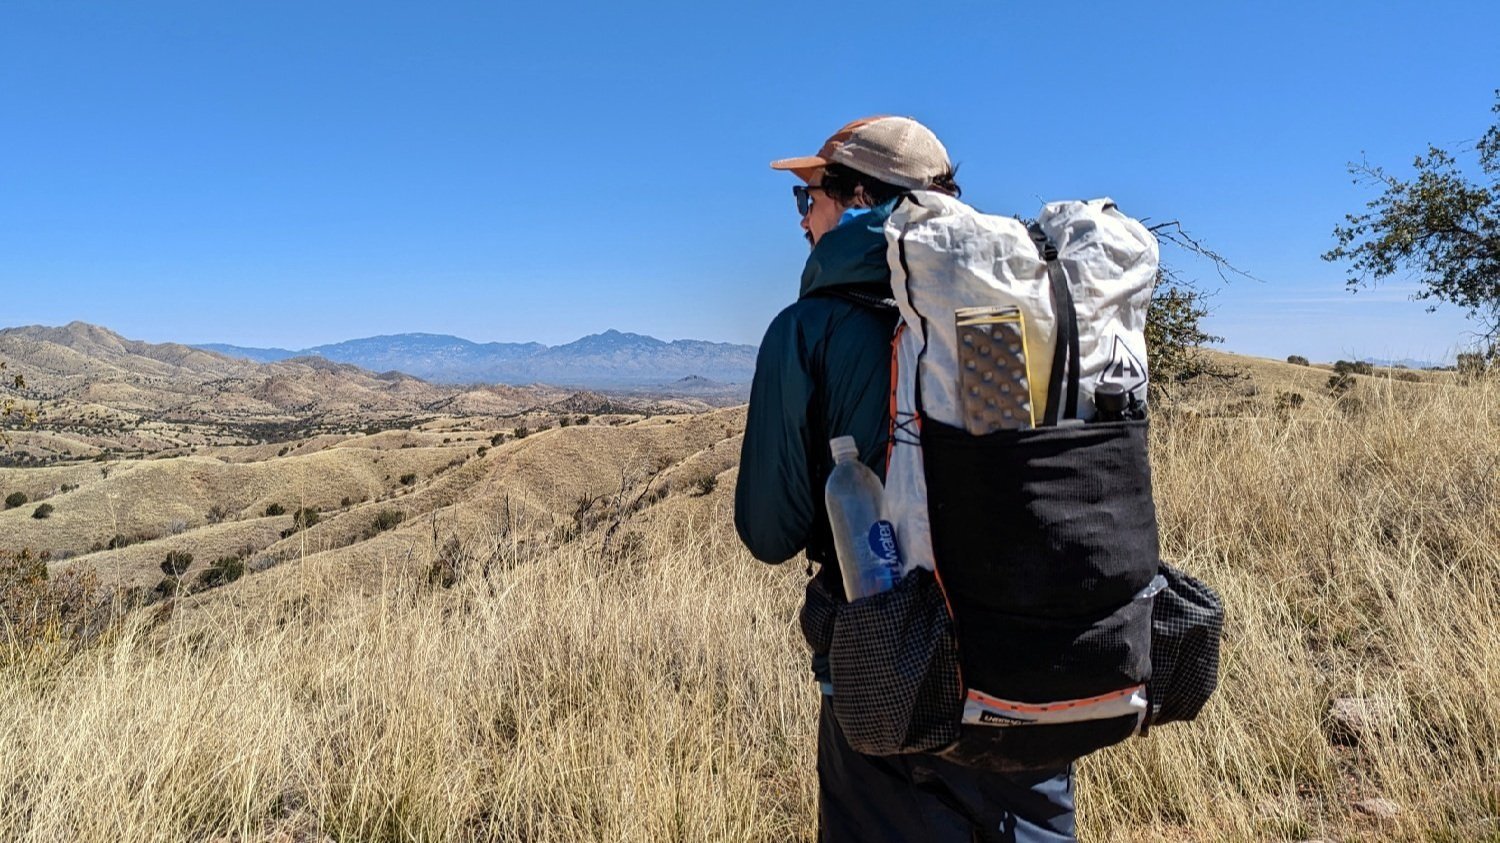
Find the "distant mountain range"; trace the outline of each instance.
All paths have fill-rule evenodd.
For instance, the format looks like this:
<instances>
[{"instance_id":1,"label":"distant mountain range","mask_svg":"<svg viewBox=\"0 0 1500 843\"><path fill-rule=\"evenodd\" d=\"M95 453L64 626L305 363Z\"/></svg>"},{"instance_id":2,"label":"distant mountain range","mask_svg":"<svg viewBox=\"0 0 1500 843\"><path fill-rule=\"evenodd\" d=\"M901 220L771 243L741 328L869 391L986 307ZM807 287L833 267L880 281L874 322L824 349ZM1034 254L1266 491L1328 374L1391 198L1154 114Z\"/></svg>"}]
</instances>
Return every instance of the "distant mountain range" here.
<instances>
[{"instance_id":1,"label":"distant mountain range","mask_svg":"<svg viewBox=\"0 0 1500 843\"><path fill-rule=\"evenodd\" d=\"M30 326L0 329L0 360L27 377L27 399L44 402L50 419L83 418L103 408L154 421L264 423L295 418L411 418L433 413L458 416L509 415L532 410L588 414L688 412L742 403L749 388L741 384L727 384L694 375L673 379L658 375L652 384L603 390L534 382L527 384L440 385L387 366L378 374L362 366L310 354L262 362L244 354L232 356L210 349L171 343L155 344L127 339L106 328L75 321L62 327ZM608 358L610 345L606 336L596 356ZM0 381L0 398L15 394Z\"/></svg>"},{"instance_id":2,"label":"distant mountain range","mask_svg":"<svg viewBox=\"0 0 1500 843\"><path fill-rule=\"evenodd\" d=\"M435 383L458 384L491 383L516 384L542 383L591 388L663 386L688 379L719 384L748 384L752 377L757 349L753 346L690 340L665 341L648 336L611 330L554 347L538 343L478 343L448 335L412 333L363 338L298 350L244 347L224 344L202 344L194 347L265 363L303 357L319 357L377 372L397 371Z\"/></svg>"}]
</instances>

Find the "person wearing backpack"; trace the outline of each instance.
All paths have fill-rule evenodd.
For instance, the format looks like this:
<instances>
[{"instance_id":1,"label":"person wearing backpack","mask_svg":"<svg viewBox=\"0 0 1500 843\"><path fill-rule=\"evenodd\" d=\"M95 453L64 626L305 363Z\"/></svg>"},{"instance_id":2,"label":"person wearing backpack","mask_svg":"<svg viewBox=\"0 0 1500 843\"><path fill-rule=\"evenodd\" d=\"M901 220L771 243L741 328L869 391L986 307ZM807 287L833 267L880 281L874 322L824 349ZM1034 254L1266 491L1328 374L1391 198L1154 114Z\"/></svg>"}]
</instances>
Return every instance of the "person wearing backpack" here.
<instances>
[{"instance_id":1,"label":"person wearing backpack","mask_svg":"<svg viewBox=\"0 0 1500 843\"><path fill-rule=\"evenodd\" d=\"M816 155L773 161L772 168L791 172L804 182L793 187L802 226L813 247L802 273L798 298L772 321L761 344L753 383L735 495L736 530L754 557L777 564L801 552L820 567L809 582L800 621L813 654L813 673L823 691L818 733L819 839L823 841L1005 841L1048 843L1073 840L1075 825L1071 766L1014 773L991 772L924 753L869 756L852 749L834 715L827 655L835 612L845 599L822 492L833 463L827 443L835 436L854 436L863 462L883 478L890 435L892 335L900 319L893 302L884 225L901 197L912 190L933 190L955 196L960 193L946 149L930 130L910 118L881 116L855 120L830 137Z\"/></svg>"}]
</instances>

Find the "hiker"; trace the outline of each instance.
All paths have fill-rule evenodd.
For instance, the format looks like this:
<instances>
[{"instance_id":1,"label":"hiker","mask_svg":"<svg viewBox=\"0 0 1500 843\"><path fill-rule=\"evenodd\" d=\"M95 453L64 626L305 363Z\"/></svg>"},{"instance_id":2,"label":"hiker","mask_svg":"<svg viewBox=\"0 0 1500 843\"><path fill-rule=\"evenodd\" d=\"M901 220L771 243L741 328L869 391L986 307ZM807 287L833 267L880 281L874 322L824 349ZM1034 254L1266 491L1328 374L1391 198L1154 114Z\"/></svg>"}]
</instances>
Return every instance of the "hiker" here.
<instances>
[{"instance_id":1,"label":"hiker","mask_svg":"<svg viewBox=\"0 0 1500 843\"><path fill-rule=\"evenodd\" d=\"M791 172L803 182L793 188L803 231L812 248L801 277L798 299L772 321L761 344L751 394L735 498L735 524L743 543L762 562L781 563L801 551L819 567L809 582L800 622L813 652L813 673L823 693L818 732L819 834L820 841L965 841L1069 841L1075 839L1071 767L1022 775L987 772L922 753L870 757L851 749L833 714L827 654L834 605L845 598L822 492L833 463L828 443L834 436L854 436L863 462L883 478L890 422L892 333L901 317L889 301L892 294L883 225L900 197L910 190L935 190L955 196L960 193L946 150L930 129L907 117L870 117L845 125L814 155L772 162L772 168Z\"/></svg>"}]
</instances>

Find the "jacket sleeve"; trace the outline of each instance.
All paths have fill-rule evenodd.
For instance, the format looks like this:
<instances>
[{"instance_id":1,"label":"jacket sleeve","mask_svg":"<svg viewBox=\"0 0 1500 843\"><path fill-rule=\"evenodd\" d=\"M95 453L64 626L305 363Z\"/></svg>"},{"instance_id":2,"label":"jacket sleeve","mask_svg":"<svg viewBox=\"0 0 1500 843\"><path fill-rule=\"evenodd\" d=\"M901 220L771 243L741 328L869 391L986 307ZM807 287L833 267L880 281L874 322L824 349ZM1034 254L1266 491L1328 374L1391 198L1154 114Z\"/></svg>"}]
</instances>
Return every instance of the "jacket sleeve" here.
<instances>
[{"instance_id":1,"label":"jacket sleeve","mask_svg":"<svg viewBox=\"0 0 1500 843\"><path fill-rule=\"evenodd\" d=\"M740 538L756 558L773 564L787 560L806 547L813 524L815 509L809 477L810 432L808 414L815 387L810 365L810 350L789 308L773 320L759 348L748 411L735 496L735 525Z\"/></svg>"}]
</instances>

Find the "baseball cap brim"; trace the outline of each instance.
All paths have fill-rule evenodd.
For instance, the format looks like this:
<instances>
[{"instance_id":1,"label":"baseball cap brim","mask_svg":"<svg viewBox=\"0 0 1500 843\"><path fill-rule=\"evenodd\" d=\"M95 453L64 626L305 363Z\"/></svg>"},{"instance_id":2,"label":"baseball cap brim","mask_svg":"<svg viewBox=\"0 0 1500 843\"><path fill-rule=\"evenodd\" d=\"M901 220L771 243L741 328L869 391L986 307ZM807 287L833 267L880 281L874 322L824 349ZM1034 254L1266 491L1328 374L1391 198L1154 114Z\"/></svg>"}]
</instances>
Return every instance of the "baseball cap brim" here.
<instances>
[{"instance_id":1,"label":"baseball cap brim","mask_svg":"<svg viewBox=\"0 0 1500 843\"><path fill-rule=\"evenodd\" d=\"M818 156L803 156L772 161L770 165L772 169L793 171L818 168L827 166L828 160Z\"/></svg>"},{"instance_id":2,"label":"baseball cap brim","mask_svg":"<svg viewBox=\"0 0 1500 843\"><path fill-rule=\"evenodd\" d=\"M805 182L809 182L816 171L826 166L829 162L824 158L817 156L803 156L772 161L770 165L772 169L786 171L790 171Z\"/></svg>"}]
</instances>

